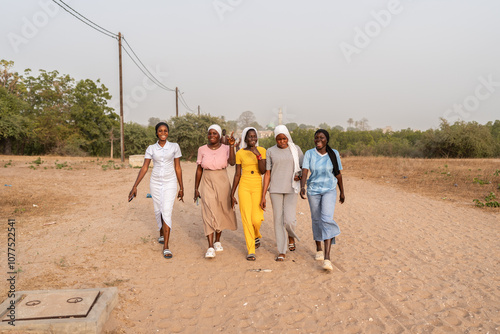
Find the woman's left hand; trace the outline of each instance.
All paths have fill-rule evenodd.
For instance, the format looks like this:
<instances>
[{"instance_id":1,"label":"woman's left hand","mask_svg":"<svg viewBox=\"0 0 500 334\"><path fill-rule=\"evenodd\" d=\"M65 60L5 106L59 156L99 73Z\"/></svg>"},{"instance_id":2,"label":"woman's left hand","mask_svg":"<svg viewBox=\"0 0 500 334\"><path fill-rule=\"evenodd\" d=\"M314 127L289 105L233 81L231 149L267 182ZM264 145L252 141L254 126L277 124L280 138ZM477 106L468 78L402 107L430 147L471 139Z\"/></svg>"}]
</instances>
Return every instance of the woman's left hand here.
<instances>
[{"instance_id":1,"label":"woman's left hand","mask_svg":"<svg viewBox=\"0 0 500 334\"><path fill-rule=\"evenodd\" d=\"M232 131L230 136L227 140L227 141L230 146L234 146L234 145L236 141L234 137L233 138L234 131Z\"/></svg>"},{"instance_id":2,"label":"woman's left hand","mask_svg":"<svg viewBox=\"0 0 500 334\"><path fill-rule=\"evenodd\" d=\"M259 151L256 146L253 147L249 150L257 156L261 155Z\"/></svg>"},{"instance_id":3,"label":"woman's left hand","mask_svg":"<svg viewBox=\"0 0 500 334\"><path fill-rule=\"evenodd\" d=\"M180 189L178 192L177 199L178 197L179 201L185 202L183 200L183 194L184 196L183 189Z\"/></svg>"},{"instance_id":4,"label":"woman's left hand","mask_svg":"<svg viewBox=\"0 0 500 334\"><path fill-rule=\"evenodd\" d=\"M345 196L343 192L341 192L339 197L339 201L342 205L343 204L345 200Z\"/></svg>"},{"instance_id":5,"label":"woman's left hand","mask_svg":"<svg viewBox=\"0 0 500 334\"><path fill-rule=\"evenodd\" d=\"M198 190L195 190L194 198L194 202L196 202L198 198L201 198L201 196Z\"/></svg>"}]
</instances>

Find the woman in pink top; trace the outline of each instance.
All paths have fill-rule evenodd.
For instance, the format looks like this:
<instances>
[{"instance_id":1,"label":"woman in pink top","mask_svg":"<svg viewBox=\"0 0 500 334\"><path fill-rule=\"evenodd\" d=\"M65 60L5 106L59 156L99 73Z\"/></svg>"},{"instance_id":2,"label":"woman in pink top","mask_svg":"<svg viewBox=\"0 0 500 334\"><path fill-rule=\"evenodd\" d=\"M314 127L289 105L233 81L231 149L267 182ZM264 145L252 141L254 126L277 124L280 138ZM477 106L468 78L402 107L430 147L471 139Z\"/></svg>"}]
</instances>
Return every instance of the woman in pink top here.
<instances>
[{"instance_id":1,"label":"woman in pink top","mask_svg":"<svg viewBox=\"0 0 500 334\"><path fill-rule=\"evenodd\" d=\"M222 230L226 229L237 230L235 211L231 208L231 188L226 168L229 163L232 167L235 163L235 153L234 146L235 140L232 134L227 140L229 145L221 144L222 131L220 126L215 124L209 127L208 132L208 144L198 148L197 167L195 179L195 192L194 199L196 203L201 197L202 207L202 216L204 224L204 231L208 241L208 249L205 255L206 258L215 258L215 252L223 250L220 240Z\"/></svg>"}]
</instances>

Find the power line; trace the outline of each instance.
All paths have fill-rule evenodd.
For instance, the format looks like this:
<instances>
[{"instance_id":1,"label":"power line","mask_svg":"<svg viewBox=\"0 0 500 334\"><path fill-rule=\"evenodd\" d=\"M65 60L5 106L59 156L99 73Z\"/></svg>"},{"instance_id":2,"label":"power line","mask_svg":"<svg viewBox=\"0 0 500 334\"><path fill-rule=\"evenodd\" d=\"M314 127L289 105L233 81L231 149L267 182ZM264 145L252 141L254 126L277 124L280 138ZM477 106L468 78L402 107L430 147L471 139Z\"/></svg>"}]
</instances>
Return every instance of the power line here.
<instances>
[{"instance_id":1,"label":"power line","mask_svg":"<svg viewBox=\"0 0 500 334\"><path fill-rule=\"evenodd\" d=\"M78 15L85 19L86 20L90 22L96 26L112 35L117 36L116 34L106 29L92 21L86 17L75 10L67 4L62 0L58 0L67 7L69 8Z\"/></svg>"},{"instance_id":2,"label":"power line","mask_svg":"<svg viewBox=\"0 0 500 334\"><path fill-rule=\"evenodd\" d=\"M99 32L105 35L114 39L119 39L118 35L106 29L92 21L77 11L67 4L62 0L58 0L61 2L60 3L55 0L52 0L54 3L79 20L90 27ZM123 49L128 56L144 75L160 88L169 91L176 91L170 88L165 85L152 74L137 55L136 53L126 39L122 35L122 38L127 46L135 57L135 58L128 52L126 46L122 45ZM192 112L196 112L190 108L181 93L179 99L186 109ZM142 67L137 63L139 62L142 66Z\"/></svg>"},{"instance_id":3,"label":"power line","mask_svg":"<svg viewBox=\"0 0 500 334\"><path fill-rule=\"evenodd\" d=\"M150 78L150 79L160 87L170 91L176 91L166 86L151 73L137 55L128 42L123 36L122 38L126 44L129 48L130 50L143 67L150 75L154 80Z\"/></svg>"},{"instance_id":4,"label":"power line","mask_svg":"<svg viewBox=\"0 0 500 334\"><path fill-rule=\"evenodd\" d=\"M168 90L173 91L167 87L168 88L162 87L164 86L159 85L155 82L153 78L152 78L144 71L130 54L124 46L123 49L125 52L134 63L144 75L160 88L166 90Z\"/></svg>"},{"instance_id":5,"label":"power line","mask_svg":"<svg viewBox=\"0 0 500 334\"><path fill-rule=\"evenodd\" d=\"M85 21L71 12L55 0L51 0L55 3L60 7L73 16L90 27L103 34L114 39L117 39L117 35L112 33L110 34L104 31L99 29ZM93 21L88 20L91 22Z\"/></svg>"},{"instance_id":6,"label":"power line","mask_svg":"<svg viewBox=\"0 0 500 334\"><path fill-rule=\"evenodd\" d=\"M192 112L196 112L192 109L190 108L189 107L183 96L183 93L181 93L180 95L179 93L181 102L186 108L187 109Z\"/></svg>"}]
</instances>

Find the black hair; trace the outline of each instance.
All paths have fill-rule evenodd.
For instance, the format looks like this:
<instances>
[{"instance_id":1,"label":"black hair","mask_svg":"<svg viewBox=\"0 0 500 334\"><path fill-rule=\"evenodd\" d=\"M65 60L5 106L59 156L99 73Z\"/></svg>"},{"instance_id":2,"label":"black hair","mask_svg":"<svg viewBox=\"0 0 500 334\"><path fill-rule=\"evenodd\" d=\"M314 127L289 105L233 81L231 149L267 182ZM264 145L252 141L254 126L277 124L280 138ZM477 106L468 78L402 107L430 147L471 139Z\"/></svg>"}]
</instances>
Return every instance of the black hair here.
<instances>
[{"instance_id":1,"label":"black hair","mask_svg":"<svg viewBox=\"0 0 500 334\"><path fill-rule=\"evenodd\" d=\"M249 133L250 131L254 131L256 134L257 136L257 132L255 128L251 128L249 129L248 129L245 135L244 141L245 140L246 142Z\"/></svg>"},{"instance_id":2,"label":"black hair","mask_svg":"<svg viewBox=\"0 0 500 334\"><path fill-rule=\"evenodd\" d=\"M168 133L169 131L169 127L167 123L163 122L159 122L155 127L155 134L157 137L158 139L158 133L157 135L158 129L159 127L163 125L165 125L167 128Z\"/></svg>"},{"instance_id":3,"label":"black hair","mask_svg":"<svg viewBox=\"0 0 500 334\"><path fill-rule=\"evenodd\" d=\"M333 168L332 173L336 176L341 173L340 172L336 154L328 144L329 140L329 132L323 129L320 129L315 132L314 136L315 136L319 133L321 133L325 135L327 143L326 148L326 150L333 165Z\"/></svg>"}]
</instances>

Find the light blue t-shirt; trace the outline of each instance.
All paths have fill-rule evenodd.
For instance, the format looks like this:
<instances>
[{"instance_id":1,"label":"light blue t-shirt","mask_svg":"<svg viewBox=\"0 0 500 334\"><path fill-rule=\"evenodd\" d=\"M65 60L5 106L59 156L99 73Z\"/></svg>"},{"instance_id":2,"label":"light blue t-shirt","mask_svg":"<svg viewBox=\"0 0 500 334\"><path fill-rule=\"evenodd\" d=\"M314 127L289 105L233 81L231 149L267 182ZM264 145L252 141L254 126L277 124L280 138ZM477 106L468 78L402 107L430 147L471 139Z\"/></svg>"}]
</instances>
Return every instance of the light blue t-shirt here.
<instances>
[{"instance_id":1,"label":"light blue t-shirt","mask_svg":"<svg viewBox=\"0 0 500 334\"><path fill-rule=\"evenodd\" d=\"M336 188L337 184L337 179L332 172L333 168L333 165L327 153L324 155L320 155L317 150L314 148L305 152L302 168L309 169L310 175L307 181L307 193L310 195L316 195L323 194ZM333 149L337 159L339 170L342 170L342 166L339 154L337 150Z\"/></svg>"}]
</instances>

